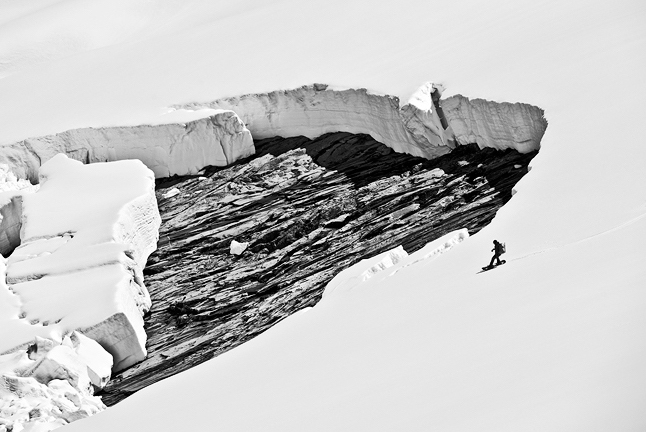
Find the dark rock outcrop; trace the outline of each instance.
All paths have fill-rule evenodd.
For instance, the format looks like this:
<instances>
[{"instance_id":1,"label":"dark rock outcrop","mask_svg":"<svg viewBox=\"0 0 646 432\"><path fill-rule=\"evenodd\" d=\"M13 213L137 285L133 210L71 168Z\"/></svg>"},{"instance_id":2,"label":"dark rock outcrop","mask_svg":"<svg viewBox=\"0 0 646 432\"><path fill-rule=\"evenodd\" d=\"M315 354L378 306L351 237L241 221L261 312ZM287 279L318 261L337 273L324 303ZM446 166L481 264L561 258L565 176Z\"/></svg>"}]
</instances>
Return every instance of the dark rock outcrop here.
<instances>
[{"instance_id":1,"label":"dark rock outcrop","mask_svg":"<svg viewBox=\"0 0 646 432\"><path fill-rule=\"evenodd\" d=\"M111 405L144 387L207 360L243 343L298 310L316 304L326 284L335 274L360 260L401 245L410 253L452 230L467 228L472 235L487 224L511 195L511 189L527 171L527 165L537 152L521 154L513 150L478 149L476 145L463 146L433 161L397 153L366 135L332 133L313 140L302 137L268 139L256 142L257 155L228 168L209 168L200 176L158 180L157 198L162 219L159 248L149 259L145 272L153 306L146 318L149 356L144 361L115 375L103 392L104 403ZM232 240L250 243L241 255L232 255L229 250Z\"/></svg>"}]
</instances>

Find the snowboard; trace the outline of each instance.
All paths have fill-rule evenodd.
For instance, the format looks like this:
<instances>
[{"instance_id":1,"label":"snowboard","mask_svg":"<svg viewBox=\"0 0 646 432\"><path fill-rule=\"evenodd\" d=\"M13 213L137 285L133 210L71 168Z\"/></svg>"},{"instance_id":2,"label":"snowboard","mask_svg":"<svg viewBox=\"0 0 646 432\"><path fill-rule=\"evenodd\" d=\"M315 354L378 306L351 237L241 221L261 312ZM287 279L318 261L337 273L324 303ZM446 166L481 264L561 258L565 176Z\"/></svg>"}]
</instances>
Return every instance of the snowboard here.
<instances>
[{"instance_id":1,"label":"snowboard","mask_svg":"<svg viewBox=\"0 0 646 432\"><path fill-rule=\"evenodd\" d=\"M495 268L506 263L506 261L505 260L501 260L501 264L491 266L487 266L482 268L482 271L487 271Z\"/></svg>"}]
</instances>

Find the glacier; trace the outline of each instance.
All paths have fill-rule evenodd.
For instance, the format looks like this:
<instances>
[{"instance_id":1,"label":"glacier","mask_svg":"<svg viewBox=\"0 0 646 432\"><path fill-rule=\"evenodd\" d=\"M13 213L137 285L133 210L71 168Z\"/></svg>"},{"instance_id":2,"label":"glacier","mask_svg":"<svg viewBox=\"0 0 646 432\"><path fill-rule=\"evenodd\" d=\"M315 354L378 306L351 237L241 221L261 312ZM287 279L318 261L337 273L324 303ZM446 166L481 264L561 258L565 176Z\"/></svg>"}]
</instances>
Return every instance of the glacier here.
<instances>
[{"instance_id":1,"label":"glacier","mask_svg":"<svg viewBox=\"0 0 646 432\"><path fill-rule=\"evenodd\" d=\"M373 278L347 295L285 321L253 341L181 376L165 380L98 416L66 426L79 431L194 429L259 430L413 430L422 428L444 430L645 430L646 394L644 334L644 223L600 235L644 214L645 150L639 139L646 94L644 5L637 2L601 2L583 9L580 2L383 2L376 6L362 0L336 0L321 2L221 2L154 0L78 2L79 1L0 2L2 66L14 73L0 81L3 144L83 127L144 124L171 104L291 88L302 83L327 82L379 90L404 99L430 75L471 97L532 102L549 112L550 128L517 192L486 229L431 265L412 266L376 285ZM479 268L493 238L507 240L517 261L496 273L473 275L465 268ZM24 47L42 62L28 69L12 55ZM60 45L74 55L49 57ZM79 46L56 35L81 35ZM11 9L31 10L17 20Z\"/></svg>"},{"instance_id":2,"label":"glacier","mask_svg":"<svg viewBox=\"0 0 646 432\"><path fill-rule=\"evenodd\" d=\"M225 109L234 111L243 120L255 139L261 139L277 136L288 137L302 135L312 139L327 133L341 131L367 134L397 151L429 159L448 153L457 145L476 143L482 148L489 147L500 149L512 148L524 153L540 149L541 139L547 126L543 110L534 106L520 103L510 104L456 96L441 101L443 86L429 82L420 86L402 107L398 97L373 93L365 89L338 89L325 84L307 85L294 89L224 98L205 103L195 102L173 106L177 109Z\"/></svg>"},{"instance_id":3,"label":"glacier","mask_svg":"<svg viewBox=\"0 0 646 432\"><path fill-rule=\"evenodd\" d=\"M142 271L148 256L156 247L160 219L155 198L153 174L140 162L133 160L110 164L84 165L59 153L40 168L40 187L37 192L22 194L20 244L7 259L5 280L9 291L19 299L19 310L2 325L15 328L0 341L0 352L6 352L39 336L59 340L69 331L83 329L101 343L115 358L115 369L123 368L145 357L145 337L141 315L150 308L150 299L143 281ZM117 320L125 329L120 337L102 329L100 323Z\"/></svg>"},{"instance_id":4,"label":"glacier","mask_svg":"<svg viewBox=\"0 0 646 432\"><path fill-rule=\"evenodd\" d=\"M451 128L457 143L461 145L476 143L482 148L488 147L498 149L513 148L522 153L540 149L541 139L546 129L547 122L539 109L531 105L520 103L494 103L481 99L470 99L461 95L454 95L442 101L443 111Z\"/></svg>"},{"instance_id":5,"label":"glacier","mask_svg":"<svg viewBox=\"0 0 646 432\"><path fill-rule=\"evenodd\" d=\"M110 377L110 368L113 358L98 343L78 332L73 332L64 337L60 344L48 339L37 337L27 350L22 350L0 355L0 430L48 431L76 420L84 418L102 411L105 407L100 398L94 395L94 390L103 387Z\"/></svg>"},{"instance_id":6,"label":"glacier","mask_svg":"<svg viewBox=\"0 0 646 432\"><path fill-rule=\"evenodd\" d=\"M73 159L88 163L113 161L127 159L139 159L159 177L167 177L178 174L195 174L206 165L225 166L254 153L252 137L234 112L219 110L207 117L183 123L114 127L73 129L53 135L30 138L0 147L0 163L8 165L17 177L37 182L40 166L57 154L62 153Z\"/></svg>"},{"instance_id":7,"label":"glacier","mask_svg":"<svg viewBox=\"0 0 646 432\"><path fill-rule=\"evenodd\" d=\"M541 109L530 105L500 103L456 96L441 100L443 87L429 82L421 86L402 107L395 96L375 94L363 89L338 89L320 83L294 89L172 106L171 110L205 117L183 123L75 129L53 135L31 138L0 147L0 165L4 174L6 192L0 196L0 252L7 257L1 289L6 301L3 327L12 329L0 343L0 354L7 365L6 379L22 379L30 391L61 379L51 370L70 370L63 375L76 377L69 382L80 402L65 416L43 416L51 426L95 413L105 408L91 393L107 384L111 371L118 372L146 358L146 338L142 317L152 305L142 272L150 253L156 248L160 219L154 192L154 179L179 175L195 175L208 166L227 166L255 154L254 139L303 136L314 138L337 131L369 135L397 152L434 160L461 145L476 144L481 148L513 149L525 154L538 150L547 124ZM86 338L103 352L103 373L97 373L74 349L78 343L69 341L70 333L75 341ZM390 258L368 271L373 273L408 256L401 247ZM24 354L33 348L41 353L37 364L25 368ZM25 424L24 411L34 407L28 404L12 413L18 423ZM39 402L56 400L58 395L41 388ZM230 253L240 255L248 244L232 241ZM17 395L6 389L0 400L11 401ZM172 188L163 197L170 198L181 192ZM77 378L86 365L89 369L86 377ZM102 163L120 160L116 165Z\"/></svg>"},{"instance_id":8,"label":"glacier","mask_svg":"<svg viewBox=\"0 0 646 432\"><path fill-rule=\"evenodd\" d=\"M375 94L365 89L338 89L325 84L306 85L295 89L225 98L205 103L195 102L171 106L171 112L206 112L210 116L183 123L113 127L73 129L53 135L30 138L0 147L0 163L8 165L17 177L37 182L39 166L58 153L86 163L138 158L160 178L176 175L196 174L206 166L226 166L254 154L253 140L279 136L283 137L304 136L312 139L331 132L346 132L369 135L398 152L431 159L447 154L458 145L477 143L480 148L514 149L522 153L538 150L547 125L542 108L522 103L501 103L479 99L470 100L460 95L441 100L443 85L427 82L418 88L402 107L397 96Z\"/></svg>"},{"instance_id":9,"label":"glacier","mask_svg":"<svg viewBox=\"0 0 646 432\"><path fill-rule=\"evenodd\" d=\"M151 303L142 272L149 254L156 249L160 219L154 192L154 174L137 159L85 165L59 153L39 168L39 186L35 192L27 188L6 192L2 226L5 230L2 252L10 256L2 260L0 284L0 324L3 330L0 346L1 382L16 382L0 388L0 402L10 414L12 427L26 422L24 414L44 405L56 405L58 398L72 392L75 403L62 411L49 409L41 415L43 423L56 424L85 417L106 408L99 399L92 396L93 390L104 387L113 371L118 371L144 359L146 354L143 314L150 309ZM23 398L24 394L32 394L36 398L18 406L12 401ZM69 388L59 395L51 385L53 381Z\"/></svg>"}]
</instances>

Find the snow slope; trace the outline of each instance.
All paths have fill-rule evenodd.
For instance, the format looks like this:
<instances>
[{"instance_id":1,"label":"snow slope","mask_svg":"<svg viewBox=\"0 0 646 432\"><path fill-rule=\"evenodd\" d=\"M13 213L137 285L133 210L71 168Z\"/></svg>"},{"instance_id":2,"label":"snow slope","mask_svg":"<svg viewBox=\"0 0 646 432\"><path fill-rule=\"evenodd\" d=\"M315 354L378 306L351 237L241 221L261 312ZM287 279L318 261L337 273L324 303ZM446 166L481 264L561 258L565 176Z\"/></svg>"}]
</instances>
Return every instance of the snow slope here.
<instances>
[{"instance_id":1,"label":"snow slope","mask_svg":"<svg viewBox=\"0 0 646 432\"><path fill-rule=\"evenodd\" d=\"M54 56L37 63L0 54L1 64L11 63L11 74L0 79L0 143L81 127L164 123L168 106L324 82L407 97L422 83L431 80L445 84L447 92L502 101L521 101L543 107L550 123L531 171L517 187L517 192L489 227L433 261L410 266L383 280L370 281L290 318L250 342L192 370L152 386L99 415L67 426L69 431L201 429L242 430L611 430L634 431L646 429L646 314L646 251L646 152L642 130L646 92L646 6L639 2L534 1L448 2L409 0L376 3L365 0L213 2L205 0L144 2L154 10L128 32L116 30L109 43ZM493 237L508 243L507 265L487 273L475 274L488 261ZM13 53L24 38L18 32L0 32L0 46ZM17 2L2 2L0 16L15 6ZM44 0L37 13L48 14ZM72 0L57 2L73 7Z\"/></svg>"},{"instance_id":2,"label":"snow slope","mask_svg":"<svg viewBox=\"0 0 646 432\"><path fill-rule=\"evenodd\" d=\"M487 258L488 239L497 233L495 225L430 263L412 266L379 283L367 282L351 291L325 300L310 310L294 315L250 342L211 361L141 391L125 401L92 418L67 426L69 430L111 431L123 426L135 431L216 429L229 431L430 430L460 430L639 431L646 425L643 408L646 403L645 340L643 241L646 217L627 226L589 239L525 257L510 252L505 266L482 274L475 273ZM622 260L607 261L601 250Z\"/></svg>"}]
</instances>

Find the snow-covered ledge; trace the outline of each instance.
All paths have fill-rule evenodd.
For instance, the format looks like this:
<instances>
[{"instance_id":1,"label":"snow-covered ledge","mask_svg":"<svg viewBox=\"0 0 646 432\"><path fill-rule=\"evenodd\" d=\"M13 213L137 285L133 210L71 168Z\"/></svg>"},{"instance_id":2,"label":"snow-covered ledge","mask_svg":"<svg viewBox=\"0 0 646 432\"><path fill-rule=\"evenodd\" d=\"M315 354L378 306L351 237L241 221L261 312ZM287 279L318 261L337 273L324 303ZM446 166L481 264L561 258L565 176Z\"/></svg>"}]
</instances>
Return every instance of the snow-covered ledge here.
<instances>
[{"instance_id":1,"label":"snow-covered ledge","mask_svg":"<svg viewBox=\"0 0 646 432\"><path fill-rule=\"evenodd\" d=\"M40 188L36 193L23 193L21 243L7 260L6 276L0 284L0 326L3 330L3 337L0 341L0 354L27 347L38 336L59 342L74 329L97 341L114 357L114 369L119 370L145 358L146 353L142 314L150 308L150 299L143 281L142 270L148 256L156 247L160 222L154 191L154 174L138 160L133 160L85 165L59 153L40 168Z\"/></svg>"},{"instance_id":2,"label":"snow-covered ledge","mask_svg":"<svg viewBox=\"0 0 646 432\"><path fill-rule=\"evenodd\" d=\"M129 159L139 159L159 177L166 177L174 175L195 174L206 165L225 166L255 153L251 135L237 115L230 111L218 110L203 113L206 117L184 123L98 128L84 128L71 130L54 135L26 139L22 141L0 147L0 163L7 164L16 175L21 178L37 181L40 166L57 154L62 153L74 159L87 163L102 162Z\"/></svg>"}]
</instances>

